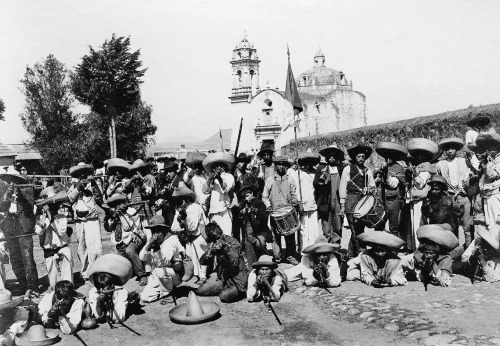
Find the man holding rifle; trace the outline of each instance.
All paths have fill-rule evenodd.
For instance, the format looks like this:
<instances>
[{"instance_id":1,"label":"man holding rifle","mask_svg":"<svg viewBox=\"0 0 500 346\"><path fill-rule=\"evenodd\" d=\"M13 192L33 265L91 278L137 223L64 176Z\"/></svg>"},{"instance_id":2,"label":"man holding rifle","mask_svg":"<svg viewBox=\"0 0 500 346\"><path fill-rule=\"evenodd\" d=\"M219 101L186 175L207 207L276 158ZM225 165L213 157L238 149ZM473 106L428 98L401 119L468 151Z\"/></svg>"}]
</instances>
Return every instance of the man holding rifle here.
<instances>
[{"instance_id":1,"label":"man holding rifle","mask_svg":"<svg viewBox=\"0 0 500 346\"><path fill-rule=\"evenodd\" d=\"M249 302L264 300L264 302L278 302L286 289L287 283L287 279L285 274L279 270L277 270L278 266L275 262L272 261L272 257L268 255L262 255L257 262L254 262L252 266L254 268L250 273L248 279L247 298Z\"/></svg>"}]
</instances>

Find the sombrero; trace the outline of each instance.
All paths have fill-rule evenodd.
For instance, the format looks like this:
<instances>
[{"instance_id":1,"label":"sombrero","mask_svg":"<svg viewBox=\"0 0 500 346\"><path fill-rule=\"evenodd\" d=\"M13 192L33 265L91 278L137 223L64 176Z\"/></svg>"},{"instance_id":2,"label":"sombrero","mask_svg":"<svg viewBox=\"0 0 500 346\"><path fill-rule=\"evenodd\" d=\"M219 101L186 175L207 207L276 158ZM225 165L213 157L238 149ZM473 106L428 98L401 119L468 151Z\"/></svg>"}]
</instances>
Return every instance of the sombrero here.
<instances>
[{"instance_id":1,"label":"sombrero","mask_svg":"<svg viewBox=\"0 0 500 346\"><path fill-rule=\"evenodd\" d=\"M74 166L70 167L69 172L72 177L74 177L78 178L82 176L88 176L93 174L94 172L94 166L91 164L86 164L82 162L81 162Z\"/></svg>"},{"instance_id":2,"label":"sombrero","mask_svg":"<svg viewBox=\"0 0 500 346\"><path fill-rule=\"evenodd\" d=\"M475 230L479 236L487 242L494 250L499 251L500 249L500 227L498 224L494 224L487 229L484 225L477 225L475 226Z\"/></svg>"},{"instance_id":3,"label":"sombrero","mask_svg":"<svg viewBox=\"0 0 500 346\"><path fill-rule=\"evenodd\" d=\"M476 116L467 122L466 123L467 126L477 128L481 128L485 127L489 125L491 121L489 115L490 114L476 114Z\"/></svg>"},{"instance_id":4,"label":"sombrero","mask_svg":"<svg viewBox=\"0 0 500 346\"><path fill-rule=\"evenodd\" d=\"M328 243L328 241L324 236L320 236L315 240L314 244L310 245L303 249L302 253L307 254L329 253L330 253L340 248L340 244L334 244Z\"/></svg>"},{"instance_id":5,"label":"sombrero","mask_svg":"<svg viewBox=\"0 0 500 346\"><path fill-rule=\"evenodd\" d=\"M138 159L134 161L130 168L130 170L138 170L147 167L147 165L142 159Z\"/></svg>"},{"instance_id":6,"label":"sombrero","mask_svg":"<svg viewBox=\"0 0 500 346\"><path fill-rule=\"evenodd\" d=\"M269 153L272 156L274 152L274 145L268 142L263 142L259 151L257 154L258 157L262 157L265 153Z\"/></svg>"},{"instance_id":7,"label":"sombrero","mask_svg":"<svg viewBox=\"0 0 500 346\"><path fill-rule=\"evenodd\" d=\"M384 141L382 142L378 142L375 149L378 155L379 155L386 159L391 158L397 161L406 159L408 155L408 150L402 145L398 143L392 142Z\"/></svg>"},{"instance_id":8,"label":"sombrero","mask_svg":"<svg viewBox=\"0 0 500 346\"><path fill-rule=\"evenodd\" d=\"M250 156L249 158L245 153L240 153L236 158L236 163L240 162L244 162L249 163L251 160Z\"/></svg>"},{"instance_id":9,"label":"sombrero","mask_svg":"<svg viewBox=\"0 0 500 346\"><path fill-rule=\"evenodd\" d=\"M454 138L448 138L442 139L439 143L439 149L443 150L443 152L445 148L452 147L457 149L455 150L459 150L463 148L464 144L463 140L460 138L452 137Z\"/></svg>"},{"instance_id":10,"label":"sombrero","mask_svg":"<svg viewBox=\"0 0 500 346\"><path fill-rule=\"evenodd\" d=\"M132 274L132 265L130 261L124 257L116 254L107 254L99 257L93 262L89 265L88 274L89 279L93 284L93 274L100 272L104 272L112 275L118 279L118 284L123 285L131 278Z\"/></svg>"},{"instance_id":11,"label":"sombrero","mask_svg":"<svg viewBox=\"0 0 500 346\"><path fill-rule=\"evenodd\" d=\"M36 206L41 206L53 204L70 202L68 195L68 193L64 191L60 191L60 192L52 194L51 194L46 198L35 202Z\"/></svg>"},{"instance_id":12,"label":"sombrero","mask_svg":"<svg viewBox=\"0 0 500 346\"><path fill-rule=\"evenodd\" d=\"M331 145L331 146L325 148L319 151L319 154L326 158L331 157L337 157L341 159L344 159L344 152L335 145Z\"/></svg>"},{"instance_id":13,"label":"sombrero","mask_svg":"<svg viewBox=\"0 0 500 346\"><path fill-rule=\"evenodd\" d=\"M170 172L177 171L179 165L172 161L167 161L164 163L163 170L166 172Z\"/></svg>"},{"instance_id":14,"label":"sombrero","mask_svg":"<svg viewBox=\"0 0 500 346\"><path fill-rule=\"evenodd\" d=\"M196 194L190 189L186 186L184 182L180 182L177 188L174 188L172 195L173 198L178 198L189 197L193 203L196 199Z\"/></svg>"},{"instance_id":15,"label":"sombrero","mask_svg":"<svg viewBox=\"0 0 500 346\"><path fill-rule=\"evenodd\" d=\"M207 171L211 173L213 170L213 166L218 163L224 164L226 167L226 172L230 171L235 163L235 159L232 154L221 152L217 152L215 153L209 154L203 161L203 166Z\"/></svg>"},{"instance_id":16,"label":"sombrero","mask_svg":"<svg viewBox=\"0 0 500 346\"><path fill-rule=\"evenodd\" d=\"M412 138L407 144L407 148L409 153L416 159L424 162L427 161L432 161L438 158L440 154L440 150L438 145L434 142L428 139L424 138Z\"/></svg>"},{"instance_id":17,"label":"sombrero","mask_svg":"<svg viewBox=\"0 0 500 346\"><path fill-rule=\"evenodd\" d=\"M186 165L191 166L198 164L201 164L206 157L207 155L203 153L197 152L189 152L188 151L187 156L185 161Z\"/></svg>"},{"instance_id":18,"label":"sombrero","mask_svg":"<svg viewBox=\"0 0 500 346\"><path fill-rule=\"evenodd\" d=\"M299 153L298 161L299 165L312 166L313 166L317 165L320 161L320 155L309 152L305 152L300 154Z\"/></svg>"},{"instance_id":19,"label":"sombrero","mask_svg":"<svg viewBox=\"0 0 500 346\"><path fill-rule=\"evenodd\" d=\"M370 232L366 232L361 234L362 235L357 236L358 240L366 244L371 246L376 245L382 245L395 250L401 248L406 242L401 239L400 238L385 231L374 231Z\"/></svg>"},{"instance_id":20,"label":"sombrero","mask_svg":"<svg viewBox=\"0 0 500 346\"><path fill-rule=\"evenodd\" d=\"M0 289L0 313L4 310L16 307L17 306L22 303L24 298L22 297L18 298L14 300L12 299L12 295L10 291L4 288L5 289Z\"/></svg>"},{"instance_id":21,"label":"sombrero","mask_svg":"<svg viewBox=\"0 0 500 346\"><path fill-rule=\"evenodd\" d=\"M125 194L115 193L106 201L106 203L110 208L114 208L115 207L119 204L122 203L126 203L128 199L126 195Z\"/></svg>"},{"instance_id":22,"label":"sombrero","mask_svg":"<svg viewBox=\"0 0 500 346\"><path fill-rule=\"evenodd\" d=\"M432 186L432 184L437 183L441 184L442 185L444 190L447 191L448 189L448 185L446 179L440 175L436 174L432 176L426 184Z\"/></svg>"},{"instance_id":23,"label":"sombrero","mask_svg":"<svg viewBox=\"0 0 500 346\"><path fill-rule=\"evenodd\" d=\"M446 228L441 224L431 224L427 225L424 225L418 228L417 233L417 239L421 242L423 240L427 240L439 245L448 251L455 249L459 244L459 240L450 230Z\"/></svg>"},{"instance_id":24,"label":"sombrero","mask_svg":"<svg viewBox=\"0 0 500 346\"><path fill-rule=\"evenodd\" d=\"M479 152L492 151L500 151L500 136L498 133L494 132L490 132L488 133L480 133L477 138L475 142L478 148Z\"/></svg>"},{"instance_id":25,"label":"sombrero","mask_svg":"<svg viewBox=\"0 0 500 346\"><path fill-rule=\"evenodd\" d=\"M144 226L145 228L149 228L153 230L153 229L158 228L167 229L170 227L165 224L165 220L162 215L154 215L151 219L149 225Z\"/></svg>"},{"instance_id":26,"label":"sombrero","mask_svg":"<svg viewBox=\"0 0 500 346\"><path fill-rule=\"evenodd\" d=\"M186 303L180 304L176 306L169 311L169 315L172 321L176 323L185 324L196 324L206 322L211 320L217 317L219 313L220 309L219 305L214 302L200 302L194 292L190 291L188 296L188 300Z\"/></svg>"},{"instance_id":27,"label":"sombrero","mask_svg":"<svg viewBox=\"0 0 500 346\"><path fill-rule=\"evenodd\" d=\"M278 264L272 261L272 257L268 255L264 255L260 256L258 261L257 261L252 264L252 268L256 269L257 268L264 267L268 267L274 269L278 267Z\"/></svg>"},{"instance_id":28,"label":"sombrero","mask_svg":"<svg viewBox=\"0 0 500 346\"><path fill-rule=\"evenodd\" d=\"M288 167L292 166L291 165L291 163L288 157L283 155L281 156L276 156L273 161L276 164L284 164Z\"/></svg>"},{"instance_id":29,"label":"sombrero","mask_svg":"<svg viewBox=\"0 0 500 346\"><path fill-rule=\"evenodd\" d=\"M55 329L47 330L41 325L32 325L29 329L20 334L20 335L15 337L15 344L19 346L40 346L51 345L56 343L60 341L59 330Z\"/></svg>"},{"instance_id":30,"label":"sombrero","mask_svg":"<svg viewBox=\"0 0 500 346\"><path fill-rule=\"evenodd\" d=\"M109 159L107 167L110 172L113 172L117 170L123 170L128 171L131 169L131 165L127 162L124 160L120 158L111 158L113 159Z\"/></svg>"},{"instance_id":31,"label":"sombrero","mask_svg":"<svg viewBox=\"0 0 500 346\"><path fill-rule=\"evenodd\" d=\"M371 147L360 144L347 150L347 152L349 156L352 160L356 160L355 159L358 154L365 154L367 160L369 158L372 152L372 148Z\"/></svg>"},{"instance_id":32,"label":"sombrero","mask_svg":"<svg viewBox=\"0 0 500 346\"><path fill-rule=\"evenodd\" d=\"M11 183L16 184L28 184L28 181L20 175L20 174L17 170L10 168L8 168L4 173L0 174L0 179L9 184Z\"/></svg>"}]
</instances>

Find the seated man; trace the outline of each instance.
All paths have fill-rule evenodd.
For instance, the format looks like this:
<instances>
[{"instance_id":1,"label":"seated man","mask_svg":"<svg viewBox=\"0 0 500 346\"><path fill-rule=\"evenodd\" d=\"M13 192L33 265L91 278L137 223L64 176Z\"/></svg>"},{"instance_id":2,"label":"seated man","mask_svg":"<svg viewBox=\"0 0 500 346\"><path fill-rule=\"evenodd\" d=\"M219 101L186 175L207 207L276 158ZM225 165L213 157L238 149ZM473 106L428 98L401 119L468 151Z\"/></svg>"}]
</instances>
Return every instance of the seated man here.
<instances>
[{"instance_id":1,"label":"seated man","mask_svg":"<svg viewBox=\"0 0 500 346\"><path fill-rule=\"evenodd\" d=\"M45 295L39 303L38 308L44 326L50 328L58 328L65 334L72 334L78 327L81 321L85 301L82 297L78 296L71 281L64 280L56 283L54 291Z\"/></svg>"},{"instance_id":2,"label":"seated man","mask_svg":"<svg viewBox=\"0 0 500 346\"><path fill-rule=\"evenodd\" d=\"M308 286L314 286L318 285L331 288L340 286L341 282L341 276L339 262L335 251L340 248L340 244L332 244L322 235L315 240L315 243L303 249L303 255L300 264L286 270L285 273L290 281L304 279L304 284Z\"/></svg>"},{"instance_id":3,"label":"seated man","mask_svg":"<svg viewBox=\"0 0 500 346\"><path fill-rule=\"evenodd\" d=\"M127 288L118 284L116 279L111 274L103 272L98 272L93 274L93 279L94 287L91 288L89 292L89 302L94 316L101 322L109 321L113 323L123 322L126 318L126 313L129 302L128 298L129 292Z\"/></svg>"},{"instance_id":4,"label":"seated man","mask_svg":"<svg viewBox=\"0 0 500 346\"><path fill-rule=\"evenodd\" d=\"M412 254L403 257L401 264L405 273L408 278L416 277L416 279L423 282L426 290L429 283L445 287L449 286L451 283L452 265L453 261L449 253L459 245L458 239L453 233L447 224L422 225L417 231L417 238L420 243L419 248Z\"/></svg>"},{"instance_id":5,"label":"seated man","mask_svg":"<svg viewBox=\"0 0 500 346\"><path fill-rule=\"evenodd\" d=\"M211 222L206 227L207 240L209 244L209 250L201 257L200 261L203 265L207 265L207 268L211 273L207 281L198 288L196 294L202 296L219 296L221 301L226 303L235 302L242 299L245 295L247 284L247 271L240 243L234 238L223 233L221 228L215 222Z\"/></svg>"},{"instance_id":6,"label":"seated man","mask_svg":"<svg viewBox=\"0 0 500 346\"><path fill-rule=\"evenodd\" d=\"M139 258L143 261L151 260L152 266L152 272L147 284L140 296L143 302L152 302L167 296L172 292L174 288L180 284L182 280L182 259L185 254L185 249L180 242L177 236L172 233L169 227L165 225L165 221L162 215L155 215L151 220L150 224L146 227L151 229L152 234L151 238L140 252ZM181 267L179 269L179 262Z\"/></svg>"},{"instance_id":7,"label":"seated man","mask_svg":"<svg viewBox=\"0 0 500 346\"><path fill-rule=\"evenodd\" d=\"M272 261L272 257L268 255L264 255L259 258L259 261L253 263L252 267L255 268L249 273L247 295L248 302L253 302L262 300L266 303L270 301L274 302L278 302L287 287L287 282L286 275L277 269L278 265Z\"/></svg>"},{"instance_id":8,"label":"seated man","mask_svg":"<svg viewBox=\"0 0 500 346\"><path fill-rule=\"evenodd\" d=\"M347 280L351 281L360 280L366 284L377 288L381 288L389 286L402 286L408 284L400 264L401 260L394 252L399 249L406 243L396 236L384 231L374 231L361 234L358 236L358 240L371 248L362 253L348 262Z\"/></svg>"},{"instance_id":9,"label":"seated man","mask_svg":"<svg viewBox=\"0 0 500 346\"><path fill-rule=\"evenodd\" d=\"M462 261L467 262L472 266L474 276L473 280L481 281L485 281L490 283L500 281L500 226L496 224L487 228L482 225L476 225L475 230L478 236L471 244L462 255Z\"/></svg>"},{"instance_id":10,"label":"seated man","mask_svg":"<svg viewBox=\"0 0 500 346\"><path fill-rule=\"evenodd\" d=\"M0 288L0 345L5 346L9 346L14 345L14 338L16 335L21 333L27 328L29 319L29 311L18 306L23 302L23 298L19 298L13 301L11 292L3 288Z\"/></svg>"}]
</instances>

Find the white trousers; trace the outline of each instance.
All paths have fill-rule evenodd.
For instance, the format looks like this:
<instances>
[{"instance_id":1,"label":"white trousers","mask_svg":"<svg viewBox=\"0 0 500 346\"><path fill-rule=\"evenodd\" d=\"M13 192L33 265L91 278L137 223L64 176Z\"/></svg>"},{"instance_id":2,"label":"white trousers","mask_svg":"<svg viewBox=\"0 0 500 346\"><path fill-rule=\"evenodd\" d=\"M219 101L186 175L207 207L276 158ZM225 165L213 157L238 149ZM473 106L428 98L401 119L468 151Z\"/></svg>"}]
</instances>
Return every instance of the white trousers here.
<instances>
[{"instance_id":1,"label":"white trousers","mask_svg":"<svg viewBox=\"0 0 500 346\"><path fill-rule=\"evenodd\" d=\"M98 220L90 220L92 221L78 222L76 223L76 227L78 246L78 256L82 265L81 272L83 277L87 279L87 272L88 266L102 254L102 246L100 230L100 225Z\"/></svg>"},{"instance_id":2,"label":"white trousers","mask_svg":"<svg viewBox=\"0 0 500 346\"><path fill-rule=\"evenodd\" d=\"M208 250L208 246L202 235L200 235L191 243L186 243L186 255L190 257L192 261L194 268L194 275L199 277L201 279L206 279L206 272L207 268L205 265L201 265L200 260L201 256Z\"/></svg>"},{"instance_id":3,"label":"white trousers","mask_svg":"<svg viewBox=\"0 0 500 346\"><path fill-rule=\"evenodd\" d=\"M310 245L314 244L315 240L319 237L320 231L317 214L316 210L312 211L305 211L301 213L300 218L301 225L300 236L300 241L301 247L300 251Z\"/></svg>"},{"instance_id":4,"label":"white trousers","mask_svg":"<svg viewBox=\"0 0 500 346\"><path fill-rule=\"evenodd\" d=\"M233 236L232 235L232 214L230 210L226 208L226 210L218 213L210 214L210 221L213 222L217 223L222 230L225 235Z\"/></svg>"},{"instance_id":5,"label":"white trousers","mask_svg":"<svg viewBox=\"0 0 500 346\"><path fill-rule=\"evenodd\" d=\"M162 268L155 268L152 272L148 280L148 283L143 290L140 295L141 301L146 302L152 302L162 298L170 293L174 288L174 286L180 285L182 281L180 275L176 273L172 268L168 267Z\"/></svg>"},{"instance_id":6,"label":"white trousers","mask_svg":"<svg viewBox=\"0 0 500 346\"><path fill-rule=\"evenodd\" d=\"M494 225L496 223L500 221L500 194L494 194L484 200L484 213L485 221L488 226Z\"/></svg>"},{"instance_id":7,"label":"white trousers","mask_svg":"<svg viewBox=\"0 0 500 346\"><path fill-rule=\"evenodd\" d=\"M46 258L45 261L49 279L50 287L54 288L57 282L63 280L67 280L73 283L73 264L71 252L70 248L67 246L62 248L58 251L56 255Z\"/></svg>"}]
</instances>

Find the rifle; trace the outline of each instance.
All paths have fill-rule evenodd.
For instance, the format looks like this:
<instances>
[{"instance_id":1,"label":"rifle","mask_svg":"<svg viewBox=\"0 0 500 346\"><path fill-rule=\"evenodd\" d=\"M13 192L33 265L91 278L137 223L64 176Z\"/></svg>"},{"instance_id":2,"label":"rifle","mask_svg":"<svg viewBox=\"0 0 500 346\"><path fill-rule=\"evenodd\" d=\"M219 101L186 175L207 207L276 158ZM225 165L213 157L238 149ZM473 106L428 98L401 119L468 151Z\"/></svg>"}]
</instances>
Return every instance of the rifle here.
<instances>
[{"instance_id":1,"label":"rifle","mask_svg":"<svg viewBox=\"0 0 500 346\"><path fill-rule=\"evenodd\" d=\"M236 158L238 153L239 145L241 137L242 130L243 118L242 116L240 123L239 131L238 135L235 149L234 156Z\"/></svg>"},{"instance_id":2,"label":"rifle","mask_svg":"<svg viewBox=\"0 0 500 346\"><path fill-rule=\"evenodd\" d=\"M2 238L1 237L0 242L3 242L15 239L22 238L30 236L36 235L36 233L27 233L29 234L20 235L9 237Z\"/></svg>"},{"instance_id":3,"label":"rifle","mask_svg":"<svg viewBox=\"0 0 500 346\"><path fill-rule=\"evenodd\" d=\"M330 290L328 288L326 283L325 278L323 273L327 270L328 267L329 266L323 263L318 263L315 268L315 273L317 268L319 268L319 269L317 273L319 276L319 287L323 288L330 294L332 294Z\"/></svg>"},{"instance_id":4,"label":"rifle","mask_svg":"<svg viewBox=\"0 0 500 346\"><path fill-rule=\"evenodd\" d=\"M424 260L421 271L422 281L423 282L425 291L427 291L428 284L430 283L432 279L433 264L433 260L432 258L428 258Z\"/></svg>"},{"instance_id":5,"label":"rifle","mask_svg":"<svg viewBox=\"0 0 500 346\"><path fill-rule=\"evenodd\" d=\"M269 300L268 296L263 293L262 295L264 304L273 314L279 325L283 325L282 324L279 318L271 304L270 300ZM275 301L279 301L266 278L262 277L262 278L261 282L264 284L265 288L269 293Z\"/></svg>"}]
</instances>

